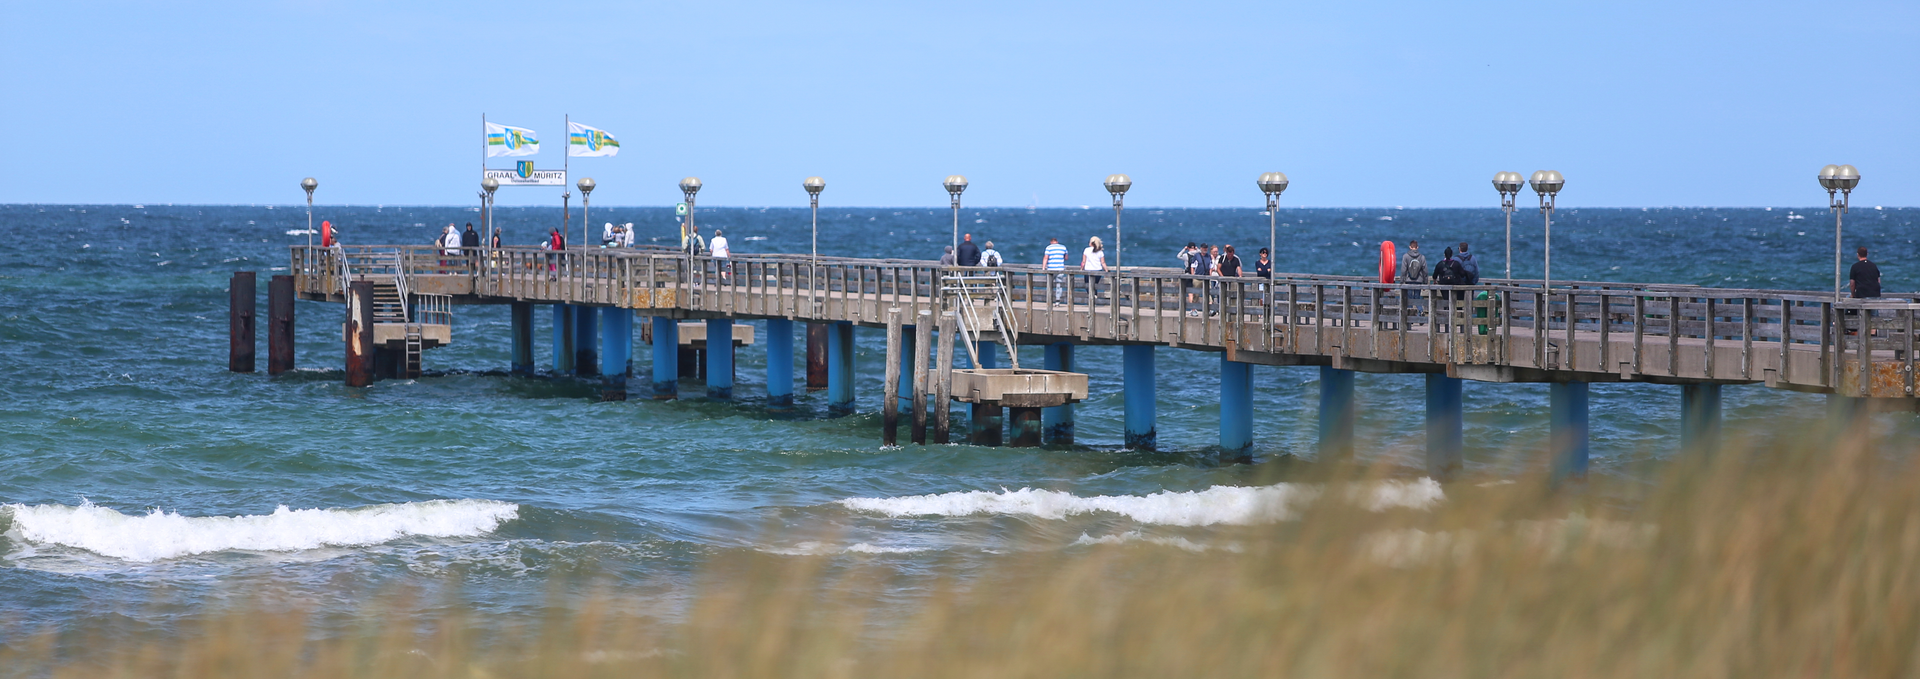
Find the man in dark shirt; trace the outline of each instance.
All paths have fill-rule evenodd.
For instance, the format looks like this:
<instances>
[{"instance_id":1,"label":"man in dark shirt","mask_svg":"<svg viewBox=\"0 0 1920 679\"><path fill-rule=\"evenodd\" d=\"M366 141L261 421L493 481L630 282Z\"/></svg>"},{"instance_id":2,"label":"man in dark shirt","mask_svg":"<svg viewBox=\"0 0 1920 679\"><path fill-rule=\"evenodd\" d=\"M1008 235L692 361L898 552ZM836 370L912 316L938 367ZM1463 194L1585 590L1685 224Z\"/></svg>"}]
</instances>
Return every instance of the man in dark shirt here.
<instances>
[{"instance_id":1,"label":"man in dark shirt","mask_svg":"<svg viewBox=\"0 0 1920 679\"><path fill-rule=\"evenodd\" d=\"M981 251L978 246L974 244L971 238L971 234L965 234L962 241L955 252L957 265L963 267L974 267L980 265Z\"/></svg>"},{"instance_id":2,"label":"man in dark shirt","mask_svg":"<svg viewBox=\"0 0 1920 679\"><path fill-rule=\"evenodd\" d=\"M1881 290L1881 276L1876 264L1868 260L1868 249L1860 246L1857 250L1858 261L1851 268L1849 278L1849 287L1853 298L1876 298L1880 296Z\"/></svg>"}]
</instances>

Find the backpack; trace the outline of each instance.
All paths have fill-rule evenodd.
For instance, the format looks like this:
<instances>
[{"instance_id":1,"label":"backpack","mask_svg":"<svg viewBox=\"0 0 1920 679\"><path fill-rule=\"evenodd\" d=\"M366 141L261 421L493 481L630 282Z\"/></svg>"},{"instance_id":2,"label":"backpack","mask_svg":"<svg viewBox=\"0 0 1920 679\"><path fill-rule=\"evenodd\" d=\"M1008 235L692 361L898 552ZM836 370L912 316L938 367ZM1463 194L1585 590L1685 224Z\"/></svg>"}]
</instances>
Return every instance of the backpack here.
<instances>
[{"instance_id":1,"label":"backpack","mask_svg":"<svg viewBox=\"0 0 1920 679\"><path fill-rule=\"evenodd\" d=\"M1465 271L1457 260L1451 259L1446 259L1436 266L1433 277L1436 285L1461 285L1466 284L1467 277Z\"/></svg>"},{"instance_id":2,"label":"backpack","mask_svg":"<svg viewBox=\"0 0 1920 679\"><path fill-rule=\"evenodd\" d=\"M999 267L1002 263L1002 259L997 250L993 251L989 251L982 264L987 267Z\"/></svg>"}]
</instances>

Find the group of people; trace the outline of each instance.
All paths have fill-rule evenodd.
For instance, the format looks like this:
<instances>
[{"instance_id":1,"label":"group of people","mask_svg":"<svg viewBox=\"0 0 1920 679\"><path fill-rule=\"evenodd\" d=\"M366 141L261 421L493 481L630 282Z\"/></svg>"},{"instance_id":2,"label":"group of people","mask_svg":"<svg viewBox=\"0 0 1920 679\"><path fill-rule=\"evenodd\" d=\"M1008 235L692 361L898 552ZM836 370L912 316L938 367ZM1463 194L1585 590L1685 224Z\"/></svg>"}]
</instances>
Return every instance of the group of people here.
<instances>
[{"instance_id":1,"label":"group of people","mask_svg":"<svg viewBox=\"0 0 1920 679\"><path fill-rule=\"evenodd\" d=\"M1479 285L1480 273L1478 261L1469 250L1469 242L1459 242L1457 252L1451 247L1444 248L1441 261L1434 264L1429 274L1426 257L1420 250L1418 240L1408 240L1408 250L1400 258L1391 282L1418 285L1432 284L1437 285Z\"/></svg>"},{"instance_id":2,"label":"group of people","mask_svg":"<svg viewBox=\"0 0 1920 679\"><path fill-rule=\"evenodd\" d=\"M1004 257L996 250L993 241L986 241L984 249L974 244L971 233L965 234L958 246L946 246L943 254L939 261L942 266L981 267L999 267L1004 265Z\"/></svg>"},{"instance_id":3,"label":"group of people","mask_svg":"<svg viewBox=\"0 0 1920 679\"><path fill-rule=\"evenodd\" d=\"M1218 245L1190 242L1176 253L1176 258L1181 262L1183 271L1190 276L1241 277L1248 275L1245 265L1232 244ZM1209 282L1204 290L1197 290L1198 286L1193 279L1183 279L1182 285L1189 316L1198 316L1201 310L1193 306L1200 301L1199 296L1205 294L1205 306L1211 307L1219 291L1219 282ZM1268 279L1273 277L1271 253L1268 248L1263 247L1258 252L1251 276ZM1216 314L1218 310L1209 310L1209 314Z\"/></svg>"}]
</instances>

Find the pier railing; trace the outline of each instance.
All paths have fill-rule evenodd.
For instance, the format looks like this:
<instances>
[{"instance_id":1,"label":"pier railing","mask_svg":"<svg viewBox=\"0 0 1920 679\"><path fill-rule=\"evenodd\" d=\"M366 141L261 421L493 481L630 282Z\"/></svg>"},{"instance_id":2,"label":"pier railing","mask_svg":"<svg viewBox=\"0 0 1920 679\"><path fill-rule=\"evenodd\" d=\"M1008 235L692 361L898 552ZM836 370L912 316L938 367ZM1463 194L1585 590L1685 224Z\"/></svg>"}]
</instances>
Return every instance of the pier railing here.
<instances>
[{"instance_id":1,"label":"pier railing","mask_svg":"<svg viewBox=\"0 0 1920 679\"><path fill-rule=\"evenodd\" d=\"M1018 265L993 269L1006 288L1005 311L1024 340L1170 344L1226 352L1255 362L1320 361L1395 369L1446 370L1489 379L1653 379L1659 381L1763 382L1782 387L1873 396L1914 396L1915 294L1905 293L1874 300L1840 300L1819 292L1708 288L1690 285L1557 281L1550 290L1531 280L1490 280L1475 286L1385 284L1359 277L1277 273L1273 279L1191 276L1173 269L1129 268L1121 272L1049 271ZM967 270L916 260L831 258L782 255L689 256L666 248L545 250L532 248L447 250L431 246L293 247L293 268L300 291L311 296L337 296L340 276L376 276L397 255L414 291L452 295L455 300L558 302L741 317L773 317L883 325L887 309L942 311L941 276Z\"/></svg>"}]
</instances>

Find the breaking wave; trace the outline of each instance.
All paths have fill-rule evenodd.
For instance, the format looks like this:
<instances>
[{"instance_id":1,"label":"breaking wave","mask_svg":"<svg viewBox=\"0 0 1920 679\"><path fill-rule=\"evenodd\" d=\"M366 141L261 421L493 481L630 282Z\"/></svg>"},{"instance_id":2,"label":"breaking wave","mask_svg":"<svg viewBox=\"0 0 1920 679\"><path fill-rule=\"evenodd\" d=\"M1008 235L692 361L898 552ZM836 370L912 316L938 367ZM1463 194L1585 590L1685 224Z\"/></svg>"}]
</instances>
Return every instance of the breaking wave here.
<instances>
[{"instance_id":1,"label":"breaking wave","mask_svg":"<svg viewBox=\"0 0 1920 679\"><path fill-rule=\"evenodd\" d=\"M482 534L518 517L519 505L487 500L436 500L341 509L290 509L283 505L268 515L191 517L156 509L144 514L129 515L84 501L81 506L0 504L0 515L11 517L7 538L32 543L73 547L110 557L137 562L152 562L175 557L234 550L253 551L292 551L328 547L372 545L410 536L458 537Z\"/></svg>"},{"instance_id":2,"label":"breaking wave","mask_svg":"<svg viewBox=\"0 0 1920 679\"><path fill-rule=\"evenodd\" d=\"M1166 491L1144 495L1079 497L1065 492L1025 488L1015 491L970 491L889 498L847 498L837 502L849 509L895 517L916 516L964 516L980 514L1025 515L1048 519L1100 512L1116 514L1146 523L1178 526L1245 525L1277 522L1291 519L1294 506L1319 496L1320 488L1295 484L1285 483L1256 487L1217 486L1203 490L1180 492ZM1356 491L1350 497L1370 510L1379 511L1397 507L1424 509L1444 498L1439 483L1426 478L1408 482L1386 481Z\"/></svg>"}]
</instances>

